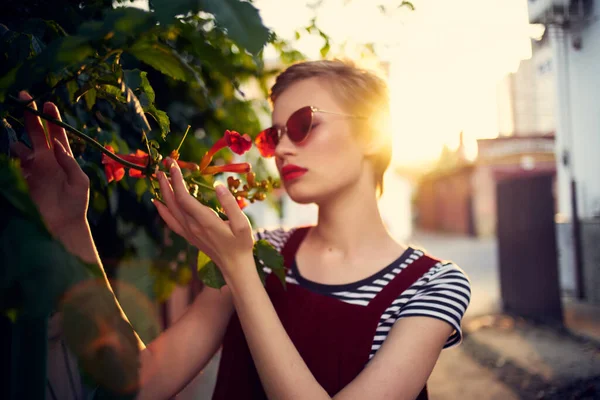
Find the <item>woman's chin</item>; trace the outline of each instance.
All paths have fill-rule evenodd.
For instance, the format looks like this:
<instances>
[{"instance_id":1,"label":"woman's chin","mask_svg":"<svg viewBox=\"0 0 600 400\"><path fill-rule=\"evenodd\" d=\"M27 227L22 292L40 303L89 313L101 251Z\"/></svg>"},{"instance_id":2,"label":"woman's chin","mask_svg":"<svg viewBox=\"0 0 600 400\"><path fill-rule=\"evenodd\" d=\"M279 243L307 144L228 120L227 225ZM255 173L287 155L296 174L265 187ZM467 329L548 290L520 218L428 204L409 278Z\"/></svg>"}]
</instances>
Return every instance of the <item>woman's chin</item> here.
<instances>
[{"instance_id":1,"label":"woman's chin","mask_svg":"<svg viewBox=\"0 0 600 400\"><path fill-rule=\"evenodd\" d=\"M286 192L290 198L290 199L299 204L308 204L315 203L319 197L316 193L312 193L304 188L298 187L300 186L293 183L285 186Z\"/></svg>"}]
</instances>

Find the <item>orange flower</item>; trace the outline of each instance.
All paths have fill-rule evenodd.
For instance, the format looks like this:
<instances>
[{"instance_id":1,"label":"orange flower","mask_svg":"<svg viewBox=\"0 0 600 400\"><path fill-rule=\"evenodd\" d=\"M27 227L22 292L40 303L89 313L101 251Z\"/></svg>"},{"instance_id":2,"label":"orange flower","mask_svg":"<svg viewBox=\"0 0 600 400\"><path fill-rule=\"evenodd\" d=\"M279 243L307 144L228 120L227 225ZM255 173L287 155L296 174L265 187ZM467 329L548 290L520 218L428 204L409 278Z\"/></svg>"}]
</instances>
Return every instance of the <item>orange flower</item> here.
<instances>
[{"instance_id":1,"label":"orange flower","mask_svg":"<svg viewBox=\"0 0 600 400\"><path fill-rule=\"evenodd\" d=\"M109 157L103 154L102 159L102 163L105 167L105 172L108 182L119 181L125 176L125 166ZM124 155L119 155L120 158L131 163L144 167L148 164L148 159L149 157L147 153L138 149L134 154ZM175 160L181 169L199 170L199 168L197 164L185 161ZM143 171L133 168L129 168L129 176L137 178L145 177ZM170 166L168 163L168 159L163 159L163 165L168 168ZM114 153L114 149L109 145L104 147L111 152Z\"/></svg>"},{"instance_id":2,"label":"orange flower","mask_svg":"<svg viewBox=\"0 0 600 400\"><path fill-rule=\"evenodd\" d=\"M234 163L218 166L209 166L205 168L202 172L203 175L213 175L217 173L225 172L238 173L247 173L251 171L251 165L248 163Z\"/></svg>"},{"instance_id":3,"label":"orange flower","mask_svg":"<svg viewBox=\"0 0 600 400\"><path fill-rule=\"evenodd\" d=\"M245 198L241 197L237 197L236 200L238 205L240 209L244 209L248 204Z\"/></svg>"},{"instance_id":4,"label":"orange flower","mask_svg":"<svg viewBox=\"0 0 600 400\"><path fill-rule=\"evenodd\" d=\"M102 163L105 167L105 172L108 182L119 181L125 176L125 167L120 163L104 154L102 156ZM145 166L148 161L148 155L139 150L135 154L127 155L120 155L119 157L126 161L128 161L141 166ZM143 172L135 169L130 169L130 176L141 177ZM115 153L113 147L109 145L104 147L111 152Z\"/></svg>"},{"instance_id":5,"label":"orange flower","mask_svg":"<svg viewBox=\"0 0 600 400\"><path fill-rule=\"evenodd\" d=\"M275 152L276 145L272 137L268 135L266 130L259 133L255 139L255 144L258 149L260 153L263 157L270 157L274 156Z\"/></svg>"},{"instance_id":6,"label":"orange flower","mask_svg":"<svg viewBox=\"0 0 600 400\"><path fill-rule=\"evenodd\" d=\"M207 152L201 160L199 168L201 172L209 165L213 158L214 154L225 147L229 146L231 150L237 154L242 155L252 147L252 141L249 135L246 134L242 135L235 131L226 130L223 137L218 140Z\"/></svg>"},{"instance_id":7,"label":"orange flower","mask_svg":"<svg viewBox=\"0 0 600 400\"><path fill-rule=\"evenodd\" d=\"M224 136L226 140L228 146L235 154L242 155L249 150L252 146L252 140L248 134L240 135L240 133L233 131L226 130Z\"/></svg>"}]
</instances>

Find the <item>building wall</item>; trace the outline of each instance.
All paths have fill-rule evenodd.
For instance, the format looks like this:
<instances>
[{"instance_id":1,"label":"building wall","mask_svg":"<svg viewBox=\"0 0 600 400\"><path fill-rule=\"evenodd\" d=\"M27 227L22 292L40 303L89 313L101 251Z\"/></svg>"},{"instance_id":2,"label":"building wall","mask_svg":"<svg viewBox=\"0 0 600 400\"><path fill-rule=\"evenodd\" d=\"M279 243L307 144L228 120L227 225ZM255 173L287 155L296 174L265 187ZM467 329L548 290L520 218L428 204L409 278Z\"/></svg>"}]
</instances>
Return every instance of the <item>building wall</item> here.
<instances>
[{"instance_id":1,"label":"building wall","mask_svg":"<svg viewBox=\"0 0 600 400\"><path fill-rule=\"evenodd\" d=\"M600 23L595 21L581 31L582 48L578 51L569 45L568 62L570 94L571 129L573 136L573 158L575 178L578 185L579 209L581 218L600 217L600 179L597 175L600 171L600 103L599 99L600 89ZM596 0L594 6L594 18L600 18L600 0ZM573 39L573 32L569 37Z\"/></svg>"},{"instance_id":2,"label":"building wall","mask_svg":"<svg viewBox=\"0 0 600 400\"><path fill-rule=\"evenodd\" d=\"M472 170L469 166L442 174L429 176L420 183L416 206L418 213L418 225L420 229L431 231L469 235L473 234L472 203L472 193L471 178Z\"/></svg>"},{"instance_id":3,"label":"building wall","mask_svg":"<svg viewBox=\"0 0 600 400\"><path fill-rule=\"evenodd\" d=\"M554 67L552 57L552 51L547 39L542 42L533 43L534 52L531 59L522 61L516 73L507 75L498 86L497 95L498 109L499 133L503 135L536 135L554 132L555 128L555 106Z\"/></svg>"},{"instance_id":4,"label":"building wall","mask_svg":"<svg viewBox=\"0 0 600 400\"><path fill-rule=\"evenodd\" d=\"M496 233L496 186L493 175L491 166L480 163L474 171L472 178L473 196L473 212L475 219L475 232L478 237L493 237Z\"/></svg>"}]
</instances>

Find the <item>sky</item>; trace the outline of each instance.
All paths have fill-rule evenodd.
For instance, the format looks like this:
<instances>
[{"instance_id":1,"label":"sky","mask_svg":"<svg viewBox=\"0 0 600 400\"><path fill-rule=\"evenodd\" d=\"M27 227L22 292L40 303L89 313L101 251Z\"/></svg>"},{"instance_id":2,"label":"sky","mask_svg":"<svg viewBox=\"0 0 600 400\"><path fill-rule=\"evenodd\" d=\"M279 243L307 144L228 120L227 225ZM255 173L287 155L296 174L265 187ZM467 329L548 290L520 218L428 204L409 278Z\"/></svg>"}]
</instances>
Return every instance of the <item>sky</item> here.
<instances>
[{"instance_id":1,"label":"sky","mask_svg":"<svg viewBox=\"0 0 600 400\"><path fill-rule=\"evenodd\" d=\"M516 71L520 61L531 57L530 37L541 37L544 27L529 25L527 15L527 0L413 0L415 11L405 7L396 7L403 1L397 0L254 0L253 4L259 9L264 24L289 41L299 50L314 59L320 58L319 50L324 42L318 35L302 34L299 40L295 40L295 32L309 25L311 19L316 17L317 25L332 38L332 56L341 55L357 59L360 45L373 42L377 58L363 60L366 67L371 67L381 60L389 63L388 83L390 88L394 150L393 163L402 166L413 166L433 161L438 157L444 145L456 149L460 134L463 130L467 154L473 159L476 155L476 139L496 137L498 133L498 115L496 101L496 90L499 80L508 73ZM135 6L147 8L147 0L136 0ZM380 4L388 10L387 14L380 13Z\"/></svg>"},{"instance_id":2,"label":"sky","mask_svg":"<svg viewBox=\"0 0 600 400\"><path fill-rule=\"evenodd\" d=\"M282 37L294 41L297 48L313 58L319 58L319 50L324 41L317 36L303 35L299 41L294 40L294 31L309 24L310 19L316 16L317 25L338 44L333 50L334 55L338 46L346 41L348 49L367 41L374 43L376 55L382 60L389 62L389 76L394 144L394 163L398 165L412 165L436 159L445 143L451 148L458 146L459 134L463 130L468 156L476 156L476 139L495 137L498 131L496 88L500 79L508 73L516 71L520 61L531 57L530 37L541 35L540 27L528 25L526 0L414 0L415 10L393 7L402 1L378 0L326 0L308 2L304 0L255 0L254 4L260 11L264 23ZM393 11L383 16L377 5L382 5ZM319 3L318 8L309 6Z\"/></svg>"}]
</instances>

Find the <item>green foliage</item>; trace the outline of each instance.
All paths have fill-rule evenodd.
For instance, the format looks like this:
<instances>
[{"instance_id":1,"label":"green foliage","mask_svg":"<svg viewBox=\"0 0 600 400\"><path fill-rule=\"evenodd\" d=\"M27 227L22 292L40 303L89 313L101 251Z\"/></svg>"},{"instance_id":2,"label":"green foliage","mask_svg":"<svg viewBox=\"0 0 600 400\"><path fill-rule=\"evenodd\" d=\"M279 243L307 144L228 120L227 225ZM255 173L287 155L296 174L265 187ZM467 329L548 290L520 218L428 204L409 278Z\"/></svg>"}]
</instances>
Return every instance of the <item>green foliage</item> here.
<instances>
[{"instance_id":1,"label":"green foliage","mask_svg":"<svg viewBox=\"0 0 600 400\"><path fill-rule=\"evenodd\" d=\"M174 79L185 81L196 81L199 79L196 73L185 61L180 55L167 45L159 42L153 42L149 40L145 41L140 40L127 50L129 53L150 66Z\"/></svg>"},{"instance_id":2,"label":"green foliage","mask_svg":"<svg viewBox=\"0 0 600 400\"><path fill-rule=\"evenodd\" d=\"M218 267L213 261L208 261L202 268L198 268L198 275L204 284L210 287L218 289L226 285L226 283L222 274Z\"/></svg>"},{"instance_id":3,"label":"green foliage","mask_svg":"<svg viewBox=\"0 0 600 400\"><path fill-rule=\"evenodd\" d=\"M254 256L262 262L266 267L270 268L275 275L279 278L284 288L286 284L285 278L286 274L284 266L284 261L282 255L268 242L264 240L260 240L255 243L254 248Z\"/></svg>"},{"instance_id":4,"label":"green foliage","mask_svg":"<svg viewBox=\"0 0 600 400\"><path fill-rule=\"evenodd\" d=\"M225 32L236 44L252 53L258 53L269 39L269 31L263 24L257 9L250 2L235 0L152 0L151 4L160 23L169 23L179 15L187 16L189 12L193 14L199 11L203 11L213 15L217 26Z\"/></svg>"},{"instance_id":5,"label":"green foliage","mask_svg":"<svg viewBox=\"0 0 600 400\"><path fill-rule=\"evenodd\" d=\"M0 254L2 254L2 265L0 285L0 291L3 295L0 304L0 311L17 310L18 317L35 318L49 315L66 289L84 280L103 276L100 267L86 264L72 256L60 243L55 241L46 228L35 205L30 198L26 184L16 163L3 156L0 159L0 184L2 188L0 195L1 210L0 217ZM30 251L33 247L37 251Z\"/></svg>"},{"instance_id":6,"label":"green foliage","mask_svg":"<svg viewBox=\"0 0 600 400\"><path fill-rule=\"evenodd\" d=\"M253 253L256 263L257 271L264 284L264 277L263 266L270 268L275 275L279 278L284 288L286 284L285 279L286 275L283 258L279 252L268 242L264 240L255 241ZM197 267L198 275L204 284L210 287L219 289L226 284L223 276L217 265L204 253L199 250L197 258Z\"/></svg>"}]
</instances>

